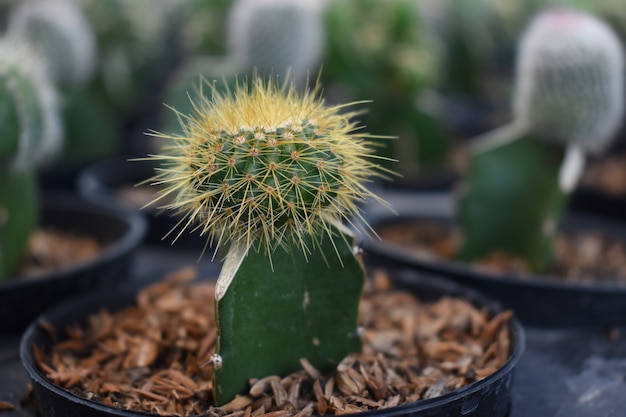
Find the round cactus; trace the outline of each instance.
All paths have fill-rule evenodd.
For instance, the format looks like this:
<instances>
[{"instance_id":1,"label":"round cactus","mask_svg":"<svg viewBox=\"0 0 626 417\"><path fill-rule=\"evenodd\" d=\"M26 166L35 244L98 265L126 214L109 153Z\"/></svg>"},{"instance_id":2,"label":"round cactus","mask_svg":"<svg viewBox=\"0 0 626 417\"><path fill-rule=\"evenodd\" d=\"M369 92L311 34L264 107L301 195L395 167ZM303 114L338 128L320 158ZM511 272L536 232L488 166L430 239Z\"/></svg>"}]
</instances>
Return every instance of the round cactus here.
<instances>
[{"instance_id":1,"label":"round cactus","mask_svg":"<svg viewBox=\"0 0 626 417\"><path fill-rule=\"evenodd\" d=\"M1 109L0 138L0 175L4 175L7 170L29 170L34 168L36 164L43 162L60 149L62 128L60 121L60 106L56 91L45 73L45 64L28 45L5 39L0 41L0 103Z\"/></svg>"},{"instance_id":2,"label":"round cactus","mask_svg":"<svg viewBox=\"0 0 626 417\"><path fill-rule=\"evenodd\" d=\"M172 140L174 144L168 147L170 155L153 156L163 167L155 182L166 185L161 197L175 195L174 201L165 207L182 213L181 229L192 228L193 223L220 246L226 242L258 242L270 252L279 246L295 245L306 250L304 240L329 234L330 226L359 214L358 202L373 194L363 185L372 177L385 175L382 169L373 161L366 135L354 133L353 112L339 112L340 107L327 107L319 96L318 88L299 94L292 82L278 83L275 78L265 82L258 76L249 81L238 83L234 92L224 93L211 84L212 98L206 98L201 94L193 115L179 114L185 133L181 135L155 134L160 137Z\"/></svg>"},{"instance_id":3,"label":"round cactus","mask_svg":"<svg viewBox=\"0 0 626 417\"><path fill-rule=\"evenodd\" d=\"M96 44L95 35L86 17L80 8L75 2L66 0L42 1L31 0L18 3L11 12L8 22L8 31L10 35L23 39L28 42L42 54L48 60L48 66L52 78L62 86L77 86L85 84L94 74L96 63Z\"/></svg>"},{"instance_id":4,"label":"round cactus","mask_svg":"<svg viewBox=\"0 0 626 417\"><path fill-rule=\"evenodd\" d=\"M322 13L323 2L315 0L239 0L234 3L229 15L227 32L229 51L233 56L239 68L249 72L254 68L266 75L273 73L284 76L289 69L293 72L296 83L300 84L306 80L308 71L317 72L323 48L324 32Z\"/></svg>"},{"instance_id":5,"label":"round cactus","mask_svg":"<svg viewBox=\"0 0 626 417\"><path fill-rule=\"evenodd\" d=\"M532 21L521 40L518 58L514 107L515 119L539 137L561 143L577 144L588 152L601 152L607 147L621 121L624 105L624 57L619 39L607 25L593 15L575 10L557 8L543 12Z\"/></svg>"},{"instance_id":6,"label":"round cactus","mask_svg":"<svg viewBox=\"0 0 626 417\"><path fill-rule=\"evenodd\" d=\"M17 272L30 234L36 226L38 216L35 168L38 163L42 163L60 147L61 137L60 108L55 91L44 70L45 66L42 60L26 45L13 40L0 40L0 280Z\"/></svg>"}]
</instances>

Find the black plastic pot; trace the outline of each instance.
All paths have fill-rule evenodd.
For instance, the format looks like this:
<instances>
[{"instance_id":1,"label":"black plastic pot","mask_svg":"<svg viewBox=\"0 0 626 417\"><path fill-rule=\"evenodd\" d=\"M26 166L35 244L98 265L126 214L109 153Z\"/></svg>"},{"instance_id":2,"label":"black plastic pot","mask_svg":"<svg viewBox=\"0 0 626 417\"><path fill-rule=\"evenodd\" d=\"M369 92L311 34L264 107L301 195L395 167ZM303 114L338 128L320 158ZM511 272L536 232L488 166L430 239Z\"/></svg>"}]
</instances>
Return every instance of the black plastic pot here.
<instances>
[{"instance_id":1,"label":"black plastic pot","mask_svg":"<svg viewBox=\"0 0 626 417\"><path fill-rule=\"evenodd\" d=\"M130 188L155 176L156 165L151 161L141 160L135 160L131 157L118 157L89 165L78 174L76 184L79 195L86 200L101 205L123 206L127 211L141 211L147 216L149 227L145 241L147 244L170 245L175 241L176 233L168 234L178 223L181 219L174 216L170 213L159 210L160 203L142 208L138 205L123 199L120 193L121 188ZM197 233L184 232L178 237L174 244L181 248L202 248L206 243L206 238L201 236Z\"/></svg>"},{"instance_id":2,"label":"black plastic pot","mask_svg":"<svg viewBox=\"0 0 626 417\"><path fill-rule=\"evenodd\" d=\"M43 321L53 323L58 330L66 325L83 322L87 316L106 306L111 311L133 303L135 292L131 291L122 296L118 294L101 294L79 300L60 306L45 313L25 331L20 344L20 352L22 363L30 377L42 417L53 416L76 417L81 416L102 417L109 416L132 417L149 415L144 413L126 411L105 406L97 402L80 398L50 382L37 367L33 352L33 344L47 351L53 341L50 336L38 323ZM523 329L517 320L512 320L509 324L512 340L510 358L504 366L490 376L443 396L383 410L363 413L358 415L371 417L414 416L436 416L503 417L508 414L512 395L512 383L514 371L524 349L525 338ZM494 313L502 311L498 304L471 290L439 277L419 276L408 270L398 270L391 273L398 288L403 288L416 294L423 300L433 300L449 295L467 298L476 305L487 308Z\"/></svg>"},{"instance_id":3,"label":"black plastic pot","mask_svg":"<svg viewBox=\"0 0 626 417\"><path fill-rule=\"evenodd\" d=\"M126 280L131 270L133 253L143 240L146 230L146 221L140 214L96 206L86 202L71 194L63 193L54 193L42 197L41 225L51 226L66 232L75 232L93 237L107 244L106 248L92 258L36 278L24 279L18 277L10 278L0 283L0 335L20 332L45 309L69 297L88 293L104 288L110 288Z\"/></svg>"},{"instance_id":4,"label":"black plastic pot","mask_svg":"<svg viewBox=\"0 0 626 417\"><path fill-rule=\"evenodd\" d=\"M503 303L506 307L514 309L517 316L524 325L539 327L581 327L610 328L626 325L626 285L597 281L586 283L567 283L555 277L537 275L524 277L511 274L499 274L475 268L464 262L433 256L420 256L410 249L399 244L378 239L366 239L360 243L371 261L380 265L409 267L417 271L441 274L457 282L477 289ZM366 216L375 230L380 230L387 225L404 223L419 219L440 223L444 227L454 227L452 197L448 194L405 194L387 197L397 214L376 210ZM561 226L563 231L588 230L598 231L626 242L626 225L609 219L571 211L565 217Z\"/></svg>"},{"instance_id":5,"label":"black plastic pot","mask_svg":"<svg viewBox=\"0 0 626 417\"><path fill-rule=\"evenodd\" d=\"M589 186L582 186L572 194L570 206L575 210L593 215L605 217L621 221L626 221L626 196L613 194L603 190Z\"/></svg>"}]
</instances>

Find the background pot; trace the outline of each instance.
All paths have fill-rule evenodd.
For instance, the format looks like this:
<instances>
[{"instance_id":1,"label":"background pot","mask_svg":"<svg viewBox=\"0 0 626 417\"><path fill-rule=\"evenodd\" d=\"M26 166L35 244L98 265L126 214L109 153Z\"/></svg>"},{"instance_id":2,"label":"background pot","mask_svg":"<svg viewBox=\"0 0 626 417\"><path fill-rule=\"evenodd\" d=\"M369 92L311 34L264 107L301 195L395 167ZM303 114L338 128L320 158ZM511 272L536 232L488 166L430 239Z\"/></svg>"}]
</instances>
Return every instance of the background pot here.
<instances>
[{"instance_id":1,"label":"background pot","mask_svg":"<svg viewBox=\"0 0 626 417\"><path fill-rule=\"evenodd\" d=\"M111 408L95 402L78 398L67 391L52 384L37 368L32 347L34 343L45 350L52 342L49 334L37 324L42 321L49 322L59 329L66 325L84 321L87 316L105 306L112 310L130 304L134 299L135 291L131 291L122 296L115 294L100 294L82 299L60 306L45 313L27 329L22 338L20 348L22 363L30 377L42 415L47 416L63 415L68 417L89 415L93 417L116 416L145 416L145 413L130 412ZM510 358L503 367L487 378L440 397L388 409L359 414L373 416L429 416L434 415L443 416L464 415L474 417L503 417L507 415L511 401L512 381L514 371L524 349L524 333L520 324L514 320L509 323L510 333L512 338ZM423 300L435 300L447 294L466 298L475 304L489 309L495 313L501 310L499 306L478 293L437 277L418 276L409 271L392 271L391 274L397 286L417 294Z\"/></svg>"},{"instance_id":2,"label":"background pot","mask_svg":"<svg viewBox=\"0 0 626 417\"><path fill-rule=\"evenodd\" d=\"M123 206L126 210L135 212L140 210L147 216L149 227L145 241L147 244L170 245L176 237L176 233L168 235L181 219L158 209L162 202L141 208L155 197L156 189L149 190L147 183L142 192L138 185L154 176L156 165L151 161L131 161L132 157L117 157L87 166L78 174L76 185L79 195L86 200L101 205ZM197 233L183 233L176 240L176 248L202 248L206 243L206 237L201 236ZM132 201L124 197L124 192L134 189L137 193L138 198Z\"/></svg>"},{"instance_id":3,"label":"background pot","mask_svg":"<svg viewBox=\"0 0 626 417\"><path fill-rule=\"evenodd\" d=\"M43 196L40 225L53 227L66 232L74 232L93 237L108 244L106 248L90 259L32 279L10 278L6 281L0 282L0 334L7 334L21 331L44 310L70 296L88 293L99 289L112 287L126 280L130 272L133 252L140 244L145 236L146 228L145 219L138 213L132 213L107 207L100 207L86 202L70 194L55 193Z\"/></svg>"},{"instance_id":4,"label":"background pot","mask_svg":"<svg viewBox=\"0 0 626 417\"><path fill-rule=\"evenodd\" d=\"M512 308L524 325L539 327L586 327L607 328L626 325L626 286L604 282L577 284L563 282L557 278L546 276L534 276L524 277L500 274L477 269L464 262L433 256L419 256L412 250L396 243L375 239L364 239L361 244L371 261L380 265L409 267L424 273L439 273L459 283L473 287L503 303L508 308ZM450 226L454 224L454 204L451 194L425 194L408 193L385 196L398 215L391 214L376 207L365 215L376 231L389 224L395 224L417 219L427 220ZM599 231L626 242L626 226L604 218L571 212L566 215L561 226L562 230L584 229Z\"/></svg>"}]
</instances>

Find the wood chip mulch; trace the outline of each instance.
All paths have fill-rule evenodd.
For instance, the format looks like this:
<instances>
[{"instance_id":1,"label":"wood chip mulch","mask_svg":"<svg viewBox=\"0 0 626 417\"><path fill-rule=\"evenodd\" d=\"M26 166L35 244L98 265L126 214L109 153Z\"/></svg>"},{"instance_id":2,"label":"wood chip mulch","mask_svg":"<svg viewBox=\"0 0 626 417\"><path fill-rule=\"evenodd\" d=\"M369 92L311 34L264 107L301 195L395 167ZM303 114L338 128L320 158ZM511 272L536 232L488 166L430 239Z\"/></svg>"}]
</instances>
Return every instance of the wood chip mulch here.
<instances>
[{"instance_id":1,"label":"wood chip mulch","mask_svg":"<svg viewBox=\"0 0 626 417\"><path fill-rule=\"evenodd\" d=\"M581 231L557 234L554 249L555 261L544 274L565 282L580 283L599 281L626 283L626 241L613 238L599 232ZM444 223L420 219L408 219L376 228L378 235L384 240L398 244L412 251L415 256L423 260L441 258L454 259L459 241L458 230ZM531 276L531 268L521 259L501 252L497 252L473 263L473 267L502 277L505 272L515 274L522 278Z\"/></svg>"},{"instance_id":2,"label":"wood chip mulch","mask_svg":"<svg viewBox=\"0 0 626 417\"><path fill-rule=\"evenodd\" d=\"M0 411L11 411L15 409L15 406L11 403L4 401L0 401Z\"/></svg>"},{"instance_id":3,"label":"wood chip mulch","mask_svg":"<svg viewBox=\"0 0 626 417\"><path fill-rule=\"evenodd\" d=\"M360 308L364 347L361 353L346 357L332 374L322 374L305 360L301 360L302 370L285 377L271 376L251 381L248 393L219 408L212 406L211 366L202 366L215 350L216 332L214 320L214 283L194 280L196 270L182 270L141 291L135 305L113 313L104 309L89 317L86 327L73 326L67 329L67 337L59 338L47 354L38 346L33 346L40 370L54 383L80 396L114 407L163 415L203 415L225 417L276 417L342 414L387 408L444 394L490 375L509 359L511 348L509 321L513 312L507 311L493 317L485 310L476 308L462 299L445 297L434 303L423 303L407 292L393 291L385 273L376 271L368 282ZM61 332L42 322L44 329L54 335Z\"/></svg>"},{"instance_id":4,"label":"wood chip mulch","mask_svg":"<svg viewBox=\"0 0 626 417\"><path fill-rule=\"evenodd\" d=\"M52 271L58 270L66 267L89 259L93 257L106 246L97 240L90 236L79 235L50 228L42 228L37 230L30 238L25 259L21 268L20 276L29 279L34 279Z\"/></svg>"}]
</instances>

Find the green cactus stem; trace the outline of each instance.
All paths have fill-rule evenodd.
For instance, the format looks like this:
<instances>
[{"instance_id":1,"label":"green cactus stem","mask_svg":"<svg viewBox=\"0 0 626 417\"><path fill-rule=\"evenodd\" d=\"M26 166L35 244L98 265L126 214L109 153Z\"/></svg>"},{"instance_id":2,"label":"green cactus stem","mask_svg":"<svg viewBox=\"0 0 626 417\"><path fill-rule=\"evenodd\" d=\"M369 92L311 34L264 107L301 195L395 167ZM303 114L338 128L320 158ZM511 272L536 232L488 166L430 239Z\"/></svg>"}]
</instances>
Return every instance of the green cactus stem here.
<instances>
[{"instance_id":1,"label":"green cactus stem","mask_svg":"<svg viewBox=\"0 0 626 417\"><path fill-rule=\"evenodd\" d=\"M275 251L270 259L262 252L242 249L237 245L232 246L217 286L224 294L216 294L216 315L219 328L218 346L223 365L214 373L215 399L217 405L222 405L247 389L250 378L260 378L270 375L286 375L302 368L300 360L304 358L321 371L331 371L344 357L361 349L361 341L357 331L357 315L360 297L365 278L363 267L352 252L352 247L340 240L336 243L325 237L317 246L312 240L309 245L316 248L306 255L297 249L291 251L281 248ZM220 282L232 280L226 289L220 288ZM229 269L231 260L237 265ZM353 241L346 236L347 243Z\"/></svg>"},{"instance_id":2,"label":"green cactus stem","mask_svg":"<svg viewBox=\"0 0 626 417\"><path fill-rule=\"evenodd\" d=\"M346 111L343 105L328 107L319 96L319 88L300 93L293 82L277 83L275 77L265 81L256 75L251 82L238 83L234 91L223 93L210 83L211 97L200 95L192 115L178 114L183 126L183 135L155 134L174 143L162 149L170 154L152 156L162 166L153 183L163 185L160 195L174 201L163 206L180 214L180 233L187 229L200 231L218 248L228 245L230 249L218 281L216 315L219 326L219 361L213 361L217 404L224 404L245 391L250 378L286 374L299 368L301 358L326 371L348 354L360 351L356 328L359 301L364 281L364 272L353 252L354 241L342 225L360 217L359 203L368 198L379 199L365 186L367 182L386 173L377 163L366 134L358 134L353 119L357 113Z\"/></svg>"},{"instance_id":3,"label":"green cactus stem","mask_svg":"<svg viewBox=\"0 0 626 417\"><path fill-rule=\"evenodd\" d=\"M543 272L551 262L555 234L569 194L573 190L584 167L585 153L600 153L608 146L623 114L624 106L624 74L623 57L619 41L606 25L592 16L581 12L563 9L549 9L534 19L521 39L514 105L515 120L512 124L491 132L476 143L470 158L468 177L460 195L458 213L461 232L461 244L458 256L465 260L476 260L500 252L515 256L527 263L534 272Z\"/></svg>"},{"instance_id":4,"label":"green cactus stem","mask_svg":"<svg viewBox=\"0 0 626 417\"><path fill-rule=\"evenodd\" d=\"M462 237L457 258L468 261L485 258L497 251L515 256L526 261L532 271L542 271L553 261L553 242L559 221L567 200L567 195L561 187L560 176L565 151L562 146L538 140L528 135L524 135L488 149L478 149L472 153L466 178L460 193L458 205L458 218Z\"/></svg>"},{"instance_id":5,"label":"green cactus stem","mask_svg":"<svg viewBox=\"0 0 626 417\"><path fill-rule=\"evenodd\" d=\"M44 66L41 61L26 45L3 39L0 43L0 279L4 279L16 273L19 264L28 239L36 224L38 210L36 185L34 180L36 167L46 161L60 147L61 137L60 111L55 91L43 70Z\"/></svg>"},{"instance_id":6,"label":"green cactus stem","mask_svg":"<svg viewBox=\"0 0 626 417\"><path fill-rule=\"evenodd\" d=\"M24 257L24 249L27 245L30 236L38 221L38 192L35 175L29 172L16 172L0 176L0 279L12 276L16 273Z\"/></svg>"}]
</instances>

